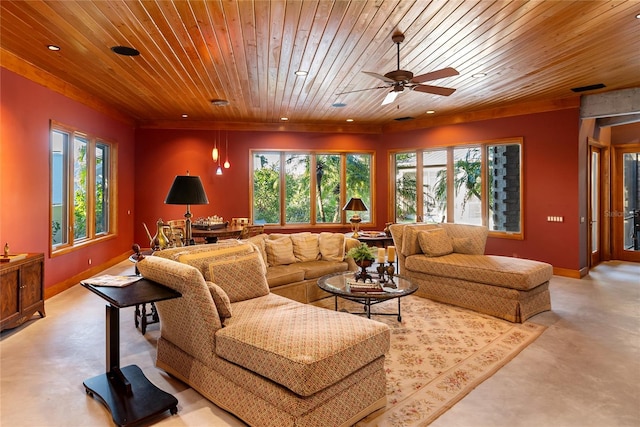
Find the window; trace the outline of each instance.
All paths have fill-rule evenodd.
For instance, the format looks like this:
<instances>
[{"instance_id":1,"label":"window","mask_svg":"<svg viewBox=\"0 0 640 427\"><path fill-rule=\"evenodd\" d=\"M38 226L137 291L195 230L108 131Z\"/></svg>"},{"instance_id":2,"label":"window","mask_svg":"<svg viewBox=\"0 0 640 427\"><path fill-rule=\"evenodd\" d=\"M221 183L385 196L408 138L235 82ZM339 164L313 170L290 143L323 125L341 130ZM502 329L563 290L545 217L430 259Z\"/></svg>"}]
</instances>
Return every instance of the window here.
<instances>
[{"instance_id":1,"label":"window","mask_svg":"<svg viewBox=\"0 0 640 427\"><path fill-rule=\"evenodd\" d=\"M442 148L393 153L393 168L395 175L393 194L395 198L396 213L395 222L450 222L480 225L487 225L492 234L505 237L522 238L522 228L521 139Z\"/></svg>"},{"instance_id":2,"label":"window","mask_svg":"<svg viewBox=\"0 0 640 427\"><path fill-rule=\"evenodd\" d=\"M350 153L338 152L332 153L255 151L251 153L252 177L252 219L255 224L308 225L328 224L343 225L348 222L342 208L351 197L360 197L368 207L370 211L360 213L364 223L371 222L372 178L372 167L373 153Z\"/></svg>"},{"instance_id":3,"label":"window","mask_svg":"<svg viewBox=\"0 0 640 427\"><path fill-rule=\"evenodd\" d=\"M52 253L65 252L70 248L88 243L115 233L113 227L115 215L113 199L115 192L112 172L115 158L115 145L59 124L52 122L51 131L51 241Z\"/></svg>"}]
</instances>

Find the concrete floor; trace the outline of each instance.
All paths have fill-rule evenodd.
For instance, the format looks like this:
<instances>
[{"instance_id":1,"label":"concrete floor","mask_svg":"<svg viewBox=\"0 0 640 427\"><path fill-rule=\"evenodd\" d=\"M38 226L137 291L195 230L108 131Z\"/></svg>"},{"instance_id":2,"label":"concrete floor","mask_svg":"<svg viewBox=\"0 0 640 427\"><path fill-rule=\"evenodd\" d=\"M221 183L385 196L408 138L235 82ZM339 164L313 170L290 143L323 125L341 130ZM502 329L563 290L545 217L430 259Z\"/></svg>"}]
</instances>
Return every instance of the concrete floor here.
<instances>
[{"instance_id":1,"label":"concrete floor","mask_svg":"<svg viewBox=\"0 0 640 427\"><path fill-rule=\"evenodd\" d=\"M580 280L555 276L551 281L552 311L535 316L529 320L549 327L538 339L498 372L479 386L431 425L436 427L507 426L640 426L640 263L609 262L600 265ZM81 286L76 286L46 301L47 318L31 321L17 329L3 332L0 339L0 426L112 426L110 414L98 401L86 395L82 381L105 371L105 336L104 301ZM179 399L178 415L159 418L157 426L244 426L242 422L216 407L189 388L154 367L155 343L159 333L158 325L149 325L145 337L133 326L133 308L121 309L121 365L138 364L152 382ZM112 274L130 274L134 270L130 263L124 262L105 272Z\"/></svg>"}]
</instances>

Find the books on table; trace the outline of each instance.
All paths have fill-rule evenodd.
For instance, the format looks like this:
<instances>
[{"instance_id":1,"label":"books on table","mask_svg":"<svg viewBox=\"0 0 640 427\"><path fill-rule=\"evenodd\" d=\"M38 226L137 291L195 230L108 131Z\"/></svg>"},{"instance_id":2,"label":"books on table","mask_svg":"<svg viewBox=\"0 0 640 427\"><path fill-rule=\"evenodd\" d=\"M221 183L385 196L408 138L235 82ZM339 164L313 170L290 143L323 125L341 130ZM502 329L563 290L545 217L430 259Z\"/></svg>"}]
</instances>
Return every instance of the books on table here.
<instances>
[{"instance_id":1,"label":"books on table","mask_svg":"<svg viewBox=\"0 0 640 427\"><path fill-rule=\"evenodd\" d=\"M108 274L93 277L83 280L82 279L82 283L97 286L118 287L122 287L127 286L143 278L140 276L108 275Z\"/></svg>"}]
</instances>

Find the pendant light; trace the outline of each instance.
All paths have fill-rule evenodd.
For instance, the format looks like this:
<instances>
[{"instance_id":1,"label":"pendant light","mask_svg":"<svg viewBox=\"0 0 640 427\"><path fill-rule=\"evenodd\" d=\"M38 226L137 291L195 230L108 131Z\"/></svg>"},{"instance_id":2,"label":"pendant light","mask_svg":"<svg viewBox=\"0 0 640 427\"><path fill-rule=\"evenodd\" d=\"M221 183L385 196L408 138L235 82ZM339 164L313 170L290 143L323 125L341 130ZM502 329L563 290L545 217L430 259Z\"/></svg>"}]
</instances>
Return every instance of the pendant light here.
<instances>
[{"instance_id":1,"label":"pendant light","mask_svg":"<svg viewBox=\"0 0 640 427\"><path fill-rule=\"evenodd\" d=\"M218 139L214 138L214 147L212 151L212 158L214 162L217 162L219 158L219 151L217 147L217 140Z\"/></svg>"},{"instance_id":2,"label":"pendant light","mask_svg":"<svg viewBox=\"0 0 640 427\"><path fill-rule=\"evenodd\" d=\"M216 171L216 175L222 175L223 171L222 172L222 168L220 164L220 156L217 156L217 161L218 165ZM220 136L220 131L218 131L218 137ZM221 138L217 138L220 140L221 143Z\"/></svg>"},{"instance_id":3,"label":"pendant light","mask_svg":"<svg viewBox=\"0 0 640 427\"><path fill-rule=\"evenodd\" d=\"M227 130L226 137L226 159L224 163L224 168L227 169L231 166L230 165L228 157L228 132Z\"/></svg>"}]
</instances>

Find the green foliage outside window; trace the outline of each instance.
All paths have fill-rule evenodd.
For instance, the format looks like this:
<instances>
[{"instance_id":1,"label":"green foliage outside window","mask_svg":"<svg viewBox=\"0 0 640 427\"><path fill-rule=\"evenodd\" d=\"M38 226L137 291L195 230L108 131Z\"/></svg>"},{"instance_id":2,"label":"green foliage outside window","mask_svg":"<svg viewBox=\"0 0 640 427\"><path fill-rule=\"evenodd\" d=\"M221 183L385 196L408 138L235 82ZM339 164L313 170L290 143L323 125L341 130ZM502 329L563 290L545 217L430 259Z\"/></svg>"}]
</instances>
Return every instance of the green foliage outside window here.
<instances>
[{"instance_id":1,"label":"green foliage outside window","mask_svg":"<svg viewBox=\"0 0 640 427\"><path fill-rule=\"evenodd\" d=\"M253 167L253 223L278 224L340 224L342 220L342 205L351 197L360 197L371 210L371 154L269 152L257 152L252 155ZM361 212L364 222L369 220L371 212ZM281 218L280 207L283 198L284 218ZM342 180L343 167L346 178L344 184ZM315 194L315 201L311 199L312 189ZM279 187L284 179L284 188Z\"/></svg>"}]
</instances>

